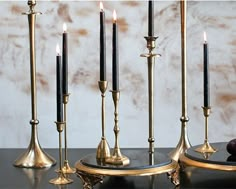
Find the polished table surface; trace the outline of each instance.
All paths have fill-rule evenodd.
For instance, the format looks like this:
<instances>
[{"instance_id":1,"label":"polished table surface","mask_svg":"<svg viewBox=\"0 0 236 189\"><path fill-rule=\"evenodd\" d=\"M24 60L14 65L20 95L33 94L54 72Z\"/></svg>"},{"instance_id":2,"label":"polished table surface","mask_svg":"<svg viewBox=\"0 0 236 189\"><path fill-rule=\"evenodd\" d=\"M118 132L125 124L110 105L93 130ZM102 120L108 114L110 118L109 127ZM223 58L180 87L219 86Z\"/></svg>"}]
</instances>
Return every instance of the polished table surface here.
<instances>
[{"instance_id":1,"label":"polished table surface","mask_svg":"<svg viewBox=\"0 0 236 189\"><path fill-rule=\"evenodd\" d=\"M58 188L65 189L82 189L82 181L75 175L70 176L74 181L73 183L68 185L62 186L57 186L49 183L49 180L57 176L54 170L58 168L58 164L55 166L48 169L32 169L18 168L13 166L14 160L26 149L0 149L0 189L54 189ZM223 188L231 189L236 188L236 172L216 171L197 168L188 168L180 174L180 179L181 185L177 188L188 189L205 189L212 188L216 189ZM134 177L105 177L103 184L97 184L94 189L160 189L174 189L175 187L170 181L165 173L160 175L152 176ZM68 149L68 156L70 165L73 166L75 162L87 155L95 152L95 149ZM45 151L56 159L58 160L58 149L46 149ZM155 149L163 153L168 153L171 149L159 148L161 149Z\"/></svg>"}]
</instances>

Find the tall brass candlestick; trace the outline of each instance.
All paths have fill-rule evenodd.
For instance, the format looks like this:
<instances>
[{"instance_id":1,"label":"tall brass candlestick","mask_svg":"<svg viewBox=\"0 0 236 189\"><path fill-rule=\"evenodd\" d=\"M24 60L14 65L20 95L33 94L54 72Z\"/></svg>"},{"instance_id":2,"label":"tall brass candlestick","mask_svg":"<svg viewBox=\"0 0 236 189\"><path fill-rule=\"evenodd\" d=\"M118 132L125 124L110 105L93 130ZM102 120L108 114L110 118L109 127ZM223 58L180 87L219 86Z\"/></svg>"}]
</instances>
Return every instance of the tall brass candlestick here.
<instances>
[{"instance_id":1,"label":"tall brass candlestick","mask_svg":"<svg viewBox=\"0 0 236 189\"><path fill-rule=\"evenodd\" d=\"M67 140L67 105L69 101L69 95L71 94L63 94L63 99L64 115L64 120L65 124L64 129L64 165L62 169L63 173L70 174L75 173L76 170L74 168L70 167L68 159L68 155Z\"/></svg>"},{"instance_id":2,"label":"tall brass candlestick","mask_svg":"<svg viewBox=\"0 0 236 189\"><path fill-rule=\"evenodd\" d=\"M161 56L158 54L153 53L153 49L155 48L155 42L157 38L158 37L147 36L149 37L145 37L145 38L147 42L147 47L149 51L147 54L141 54L141 57L145 57L147 58L148 72L148 90L149 108L149 136L148 140L149 144L150 166L154 164L154 157L153 159L154 151L154 144L155 140L154 135L154 71L155 57Z\"/></svg>"},{"instance_id":3,"label":"tall brass candlestick","mask_svg":"<svg viewBox=\"0 0 236 189\"><path fill-rule=\"evenodd\" d=\"M72 183L74 181L70 179L66 177L66 176L62 170L62 138L61 133L62 133L65 126L65 122L55 122L57 127L57 130L59 134L59 166L58 177L50 180L49 182L52 184L59 185Z\"/></svg>"},{"instance_id":4,"label":"tall brass candlestick","mask_svg":"<svg viewBox=\"0 0 236 189\"><path fill-rule=\"evenodd\" d=\"M39 122L37 118L37 110L36 89L36 70L35 53L36 55L35 48L35 25L36 15L40 14L42 13L35 12L34 9L36 2L35 0L29 0L28 3L30 10L24 14L28 16L29 29L30 61L31 86L31 100L32 118L30 122L30 123L32 127L31 138L30 143L26 152L21 155L14 163L14 166L20 167L31 168L41 168L50 167L56 163L56 160L52 158L52 157L42 150L38 140L37 130L37 126Z\"/></svg>"},{"instance_id":5,"label":"tall brass candlestick","mask_svg":"<svg viewBox=\"0 0 236 189\"><path fill-rule=\"evenodd\" d=\"M118 107L120 96L120 92L118 91L112 91L112 96L114 104L115 109L114 116L115 116L114 120L115 124L114 128L115 138L115 145L113 151L113 153L111 157L107 158L105 162L108 164L110 164L118 166L124 166L129 164L130 162L129 158L123 155L122 154L120 150L118 137L120 129L119 130L118 120L119 122L118 115Z\"/></svg>"},{"instance_id":6,"label":"tall brass candlestick","mask_svg":"<svg viewBox=\"0 0 236 189\"><path fill-rule=\"evenodd\" d=\"M105 94L107 87L107 81L99 81L98 83L100 91L101 91L102 103L102 135L101 140L97 148L97 151L96 155L97 161L101 163L106 161L106 159L110 157L110 148L105 136Z\"/></svg>"},{"instance_id":7,"label":"tall brass candlestick","mask_svg":"<svg viewBox=\"0 0 236 189\"><path fill-rule=\"evenodd\" d=\"M176 147L170 154L170 156L173 160L178 161L181 154L187 149L191 146L188 138L187 131L187 123L189 120L188 116L187 115L187 92L186 85L187 81L186 72L186 20L187 4L187 0L180 0L180 4L181 22L181 64L182 90L182 115L180 119L181 123L181 134L179 142Z\"/></svg>"},{"instance_id":8,"label":"tall brass candlestick","mask_svg":"<svg viewBox=\"0 0 236 189\"><path fill-rule=\"evenodd\" d=\"M210 144L208 140L208 116L209 118L211 108L209 107L201 107L203 108L203 112L205 119L205 139L203 145L202 145L194 150L197 152L204 153L213 153L217 151L217 150L213 148Z\"/></svg>"}]
</instances>

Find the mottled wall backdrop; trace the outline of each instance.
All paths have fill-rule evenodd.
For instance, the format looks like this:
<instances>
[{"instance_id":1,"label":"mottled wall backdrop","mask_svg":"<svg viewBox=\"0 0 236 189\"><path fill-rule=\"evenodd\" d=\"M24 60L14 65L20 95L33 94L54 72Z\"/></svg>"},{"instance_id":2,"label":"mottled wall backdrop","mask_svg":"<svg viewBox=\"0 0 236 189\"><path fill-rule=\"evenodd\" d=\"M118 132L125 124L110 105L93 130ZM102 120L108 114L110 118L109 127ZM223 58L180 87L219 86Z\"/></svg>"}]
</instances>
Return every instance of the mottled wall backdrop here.
<instances>
[{"instance_id":1,"label":"mottled wall backdrop","mask_svg":"<svg viewBox=\"0 0 236 189\"><path fill-rule=\"evenodd\" d=\"M90 147L96 147L100 141L101 133L101 98L97 83L99 79L99 1L37 1L36 10L44 14L37 16L36 25L36 45L38 118L40 122L38 129L39 140L42 146L53 148L58 146L58 135L54 122L56 118L56 76L55 49L57 43L61 44L62 24L66 22L69 34L69 92L71 93L68 106L68 146L73 148ZM236 1L189 1L187 9L187 77L188 115L190 119L188 126L189 139L194 146L204 141L204 120L201 106L203 105L203 32L206 31L209 44L210 82L210 88L212 112L209 119L209 142L226 141L236 137L236 11ZM143 37L147 35L147 1L104 1L104 8L106 12L107 64L107 79L111 90L111 55L112 13L115 8L117 12L119 27L120 81L121 94L120 105L120 147L148 147L148 114L147 71L146 59L139 56L147 51L146 42ZM29 55L28 23L27 17L21 14L28 10L27 1L0 1L0 15L0 89L0 147L20 147L25 148L29 144L31 129L29 122L31 115ZM156 52L162 55L156 62L155 69L155 130L156 146L175 146L179 140L181 125L179 119L181 115L181 86L180 5L179 1L155 1L155 33L158 37ZM106 135L111 147L114 147L113 120L114 111L111 93L107 90L106 99Z\"/></svg>"}]
</instances>

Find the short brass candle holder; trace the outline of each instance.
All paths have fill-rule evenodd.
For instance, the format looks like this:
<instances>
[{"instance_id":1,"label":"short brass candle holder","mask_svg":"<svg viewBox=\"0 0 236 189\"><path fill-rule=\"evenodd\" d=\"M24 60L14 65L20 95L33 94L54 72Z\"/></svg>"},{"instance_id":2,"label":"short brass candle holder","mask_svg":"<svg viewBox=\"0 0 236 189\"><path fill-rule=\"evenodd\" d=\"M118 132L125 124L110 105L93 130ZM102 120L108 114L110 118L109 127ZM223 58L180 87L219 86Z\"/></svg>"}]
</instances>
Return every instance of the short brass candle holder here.
<instances>
[{"instance_id":1,"label":"short brass candle holder","mask_svg":"<svg viewBox=\"0 0 236 189\"><path fill-rule=\"evenodd\" d=\"M105 162L106 159L110 157L110 148L105 136L105 93L107 89L108 83L107 81L99 81L98 84L99 88L101 92L102 102L102 106L101 110L102 114L101 113L102 121L102 135L101 140L97 148L96 157L98 162L103 163L101 162Z\"/></svg>"},{"instance_id":2,"label":"short brass candle holder","mask_svg":"<svg viewBox=\"0 0 236 189\"><path fill-rule=\"evenodd\" d=\"M67 105L69 101L69 95L71 94L64 94L63 96L63 100L64 116L64 120L65 124L64 129L64 165L62 169L63 173L68 174L72 174L76 172L76 170L74 168L70 167L68 159L68 155L67 140Z\"/></svg>"},{"instance_id":3,"label":"short brass candle holder","mask_svg":"<svg viewBox=\"0 0 236 189\"><path fill-rule=\"evenodd\" d=\"M160 55L158 54L153 53L153 49L155 48L155 42L157 38L158 37L147 36L149 37L145 37L145 38L147 42L147 48L149 51L149 52L145 54L141 54L141 57L145 57L147 58L148 72L148 86L149 112L149 136L148 140L149 144L149 152L150 158L149 156L150 161L150 165L152 165L154 164L153 160L154 162L153 154L154 156L154 144L155 140L154 135L154 73L155 57L160 57Z\"/></svg>"},{"instance_id":4,"label":"short brass candle holder","mask_svg":"<svg viewBox=\"0 0 236 189\"><path fill-rule=\"evenodd\" d=\"M210 114L211 107L201 107L203 108L203 112L205 119L205 139L203 145L202 145L194 150L197 152L202 153L206 154L204 153L213 153L217 151L217 150L213 148L210 144L208 140L208 118Z\"/></svg>"},{"instance_id":5,"label":"short brass candle holder","mask_svg":"<svg viewBox=\"0 0 236 189\"><path fill-rule=\"evenodd\" d=\"M28 5L30 9L28 12L22 14L29 16L28 17L29 29L30 61L30 68L31 90L31 107L32 119L30 120L31 128L31 139L28 148L25 153L24 153L14 161L14 166L18 167L29 168L45 168L50 167L56 164L56 160L46 153L41 147L38 140L37 127L39 123L38 119L37 118L37 101L36 80L36 68L35 53L36 55L35 48L35 25L36 15L41 14L41 13L33 11L36 4L36 0L28 0Z\"/></svg>"},{"instance_id":6,"label":"short brass candle holder","mask_svg":"<svg viewBox=\"0 0 236 189\"><path fill-rule=\"evenodd\" d=\"M68 184L73 182L73 180L69 179L63 171L62 168L62 138L61 133L62 133L65 126L65 122L55 122L57 127L57 130L59 134L59 166L58 177L50 180L49 183L53 184L58 185Z\"/></svg>"},{"instance_id":7,"label":"short brass candle holder","mask_svg":"<svg viewBox=\"0 0 236 189\"><path fill-rule=\"evenodd\" d=\"M108 158L106 159L105 163L117 166L124 166L129 165L130 161L129 158L123 155L122 154L119 145L118 137L120 129L119 130L118 121L119 121L118 116L118 107L120 96L120 91L113 91L115 90L111 91L115 109L114 114L115 118L114 119L115 124L114 128L115 138L115 145L113 150L113 154Z\"/></svg>"}]
</instances>

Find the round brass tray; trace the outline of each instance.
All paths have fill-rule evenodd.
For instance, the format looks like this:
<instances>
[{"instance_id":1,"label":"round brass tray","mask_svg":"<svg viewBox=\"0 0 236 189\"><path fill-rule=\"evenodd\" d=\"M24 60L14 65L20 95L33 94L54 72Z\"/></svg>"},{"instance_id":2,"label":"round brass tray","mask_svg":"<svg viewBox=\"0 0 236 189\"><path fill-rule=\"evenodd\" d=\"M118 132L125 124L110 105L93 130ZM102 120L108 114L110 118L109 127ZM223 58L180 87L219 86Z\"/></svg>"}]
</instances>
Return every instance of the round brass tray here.
<instances>
[{"instance_id":1,"label":"round brass tray","mask_svg":"<svg viewBox=\"0 0 236 189\"><path fill-rule=\"evenodd\" d=\"M190 166L202 168L218 170L227 171L235 171L236 169L236 157L232 156L226 151L226 147L227 143L223 142L219 143L212 143L211 145L218 150L214 153L200 153L195 151L195 149L199 147L200 145L189 148L185 153L180 156L180 161L183 166Z\"/></svg>"},{"instance_id":2,"label":"round brass tray","mask_svg":"<svg viewBox=\"0 0 236 189\"><path fill-rule=\"evenodd\" d=\"M159 174L166 173L170 176L171 180L175 185L179 185L178 174L178 167L179 169L178 163L170 159L168 156L158 152L155 152L151 158L147 150L122 150L122 153L130 159L130 164L126 166L117 166L106 164L101 164L97 162L96 158L96 154L90 154L80 160L76 162L75 166L77 175L81 178L85 185L95 185L98 181L102 181L104 176L144 176L155 175ZM93 180L97 181L94 183L90 183L94 181ZM154 161L150 161L152 157ZM150 162L154 162L151 166Z\"/></svg>"}]
</instances>

